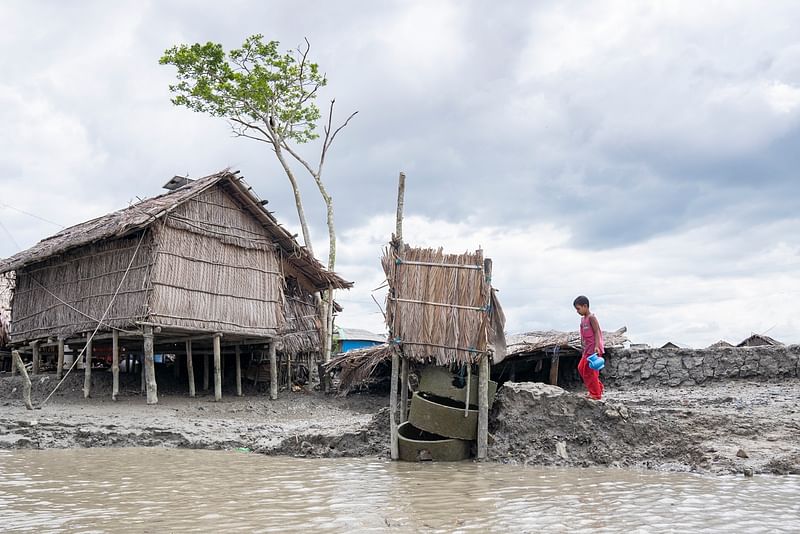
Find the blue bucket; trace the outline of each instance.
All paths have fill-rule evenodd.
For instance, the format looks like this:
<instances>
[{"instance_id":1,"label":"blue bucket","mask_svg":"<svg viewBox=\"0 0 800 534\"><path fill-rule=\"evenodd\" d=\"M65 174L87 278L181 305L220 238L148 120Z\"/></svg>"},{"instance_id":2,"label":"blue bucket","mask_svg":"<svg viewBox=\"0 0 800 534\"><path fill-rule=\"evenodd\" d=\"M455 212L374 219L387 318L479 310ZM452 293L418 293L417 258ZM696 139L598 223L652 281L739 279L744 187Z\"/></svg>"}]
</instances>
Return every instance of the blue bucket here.
<instances>
[{"instance_id":1,"label":"blue bucket","mask_svg":"<svg viewBox=\"0 0 800 534\"><path fill-rule=\"evenodd\" d=\"M590 368L598 371L604 368L605 362L604 358L600 356L596 353L594 353L587 357Z\"/></svg>"}]
</instances>

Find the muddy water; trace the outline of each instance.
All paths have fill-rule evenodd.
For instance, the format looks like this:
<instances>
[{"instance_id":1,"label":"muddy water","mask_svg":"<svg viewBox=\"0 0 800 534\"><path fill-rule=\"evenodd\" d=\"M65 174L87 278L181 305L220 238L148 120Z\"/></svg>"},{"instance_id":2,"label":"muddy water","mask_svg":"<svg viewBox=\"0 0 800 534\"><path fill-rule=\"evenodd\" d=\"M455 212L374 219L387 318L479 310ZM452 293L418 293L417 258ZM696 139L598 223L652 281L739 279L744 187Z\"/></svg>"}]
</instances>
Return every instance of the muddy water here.
<instances>
[{"instance_id":1,"label":"muddy water","mask_svg":"<svg viewBox=\"0 0 800 534\"><path fill-rule=\"evenodd\" d=\"M692 475L647 473L622 470L539 469L492 464L407 464L365 459L312 460L263 456L249 453L161 449L77 449L34 451L0 451L0 531L140 532L215 531L239 532L292 530L430 532L474 531L559 532L590 530L604 532L659 531L800 532L800 477L704 477Z\"/></svg>"}]
</instances>

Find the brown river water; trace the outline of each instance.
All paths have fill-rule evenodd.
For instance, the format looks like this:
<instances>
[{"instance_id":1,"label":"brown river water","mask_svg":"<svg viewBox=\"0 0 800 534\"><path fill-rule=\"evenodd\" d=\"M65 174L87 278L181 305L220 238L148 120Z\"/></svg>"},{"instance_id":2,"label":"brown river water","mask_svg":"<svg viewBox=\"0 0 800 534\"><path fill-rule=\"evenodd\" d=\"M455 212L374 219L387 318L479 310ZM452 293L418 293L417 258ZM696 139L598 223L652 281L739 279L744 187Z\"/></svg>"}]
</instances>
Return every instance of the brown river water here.
<instances>
[{"instance_id":1,"label":"brown river water","mask_svg":"<svg viewBox=\"0 0 800 534\"><path fill-rule=\"evenodd\" d=\"M283 532L294 530L332 532L390 531L395 532L701 532L800 532L800 476L718 477L611 469L536 468L496 464L406 464L373 459L307 459L264 456L245 452L134 448L94 449L0 451L0 531L25 532Z\"/></svg>"}]
</instances>

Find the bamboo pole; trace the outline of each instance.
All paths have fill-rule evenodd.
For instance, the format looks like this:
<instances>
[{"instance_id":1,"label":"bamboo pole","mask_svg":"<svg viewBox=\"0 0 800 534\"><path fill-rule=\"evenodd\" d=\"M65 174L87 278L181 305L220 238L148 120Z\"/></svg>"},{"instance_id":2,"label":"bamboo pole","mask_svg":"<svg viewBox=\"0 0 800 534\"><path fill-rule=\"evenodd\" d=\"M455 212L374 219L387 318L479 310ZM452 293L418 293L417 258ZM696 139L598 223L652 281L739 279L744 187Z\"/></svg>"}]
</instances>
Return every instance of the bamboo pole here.
<instances>
[{"instance_id":1,"label":"bamboo pole","mask_svg":"<svg viewBox=\"0 0 800 534\"><path fill-rule=\"evenodd\" d=\"M287 352L287 387L289 392L293 391L292 390L292 361L291 352Z\"/></svg>"},{"instance_id":2,"label":"bamboo pole","mask_svg":"<svg viewBox=\"0 0 800 534\"><path fill-rule=\"evenodd\" d=\"M409 367L408 360L403 358L401 362L400 381L400 416L399 423L401 424L407 421L408 409L408 389Z\"/></svg>"},{"instance_id":3,"label":"bamboo pole","mask_svg":"<svg viewBox=\"0 0 800 534\"><path fill-rule=\"evenodd\" d=\"M140 389L142 393L146 393L146 378L145 367L144 363L145 357L144 352L139 356L138 361L140 380Z\"/></svg>"},{"instance_id":4,"label":"bamboo pole","mask_svg":"<svg viewBox=\"0 0 800 534\"><path fill-rule=\"evenodd\" d=\"M399 362L400 358L399 349L395 348L392 352L392 362L390 388L390 431L391 429L390 437L391 441L390 446L391 459L395 460L399 459L398 435L397 420L397 409L398 405L397 398L397 388L399 368Z\"/></svg>"},{"instance_id":5,"label":"bamboo pole","mask_svg":"<svg viewBox=\"0 0 800 534\"><path fill-rule=\"evenodd\" d=\"M158 404L157 389L157 384L155 375L154 356L154 340L153 327L144 327L144 366L146 374L146 382L147 404Z\"/></svg>"},{"instance_id":6,"label":"bamboo pole","mask_svg":"<svg viewBox=\"0 0 800 534\"><path fill-rule=\"evenodd\" d=\"M208 392L209 388L209 378L210 356L206 351L203 356L204 360L203 361L203 390Z\"/></svg>"},{"instance_id":7,"label":"bamboo pole","mask_svg":"<svg viewBox=\"0 0 800 534\"><path fill-rule=\"evenodd\" d=\"M195 388L195 384L193 364L192 347L192 340L190 339L186 341L186 358L187 372L189 392L189 397L195 397L196 393Z\"/></svg>"},{"instance_id":8,"label":"bamboo pole","mask_svg":"<svg viewBox=\"0 0 800 534\"><path fill-rule=\"evenodd\" d=\"M60 380L63 375L64 360L65 352L65 343L63 338L58 338L58 352L57 363L56 378Z\"/></svg>"},{"instance_id":9,"label":"bamboo pole","mask_svg":"<svg viewBox=\"0 0 800 534\"><path fill-rule=\"evenodd\" d=\"M278 380L277 373L278 373L276 357L276 350L275 341L274 339L270 342L269 349L270 375L270 400L277 400L278 396Z\"/></svg>"},{"instance_id":10,"label":"bamboo pole","mask_svg":"<svg viewBox=\"0 0 800 534\"><path fill-rule=\"evenodd\" d=\"M83 392L84 398L89 398L91 393L91 380L92 350L92 335L88 331L86 334L86 345L84 353L84 383Z\"/></svg>"},{"instance_id":11,"label":"bamboo pole","mask_svg":"<svg viewBox=\"0 0 800 534\"><path fill-rule=\"evenodd\" d=\"M395 460L399 459L398 437L398 431L396 419L397 405L397 388L400 360L400 350L396 345L392 352L392 360L390 390L390 449L391 459ZM402 227L403 217L405 182L405 174L401 171L399 175L396 218L396 229L393 242L397 256L402 249L403 245ZM389 325L390 333L394 333L391 325Z\"/></svg>"},{"instance_id":12,"label":"bamboo pole","mask_svg":"<svg viewBox=\"0 0 800 534\"><path fill-rule=\"evenodd\" d=\"M31 382L27 372L18 351L14 350L12 353L13 364L11 369L17 368L19 371L23 379L23 398L25 403L26 409L33 410L31 399Z\"/></svg>"},{"instance_id":13,"label":"bamboo pole","mask_svg":"<svg viewBox=\"0 0 800 534\"><path fill-rule=\"evenodd\" d=\"M487 459L488 453L488 400L489 364L489 359L488 355L483 355L479 361L479 380L478 403L479 404L478 417L477 448L477 457L478 461Z\"/></svg>"},{"instance_id":14,"label":"bamboo pole","mask_svg":"<svg viewBox=\"0 0 800 534\"><path fill-rule=\"evenodd\" d=\"M30 345L32 352L32 375L38 375L40 372L40 364L39 341L35 340L30 343Z\"/></svg>"},{"instance_id":15,"label":"bamboo pole","mask_svg":"<svg viewBox=\"0 0 800 534\"><path fill-rule=\"evenodd\" d=\"M13 351L12 354L12 359L11 372L11 376L13 377L16 375L17 371L17 367L16 362L13 357Z\"/></svg>"},{"instance_id":16,"label":"bamboo pole","mask_svg":"<svg viewBox=\"0 0 800 534\"><path fill-rule=\"evenodd\" d=\"M214 397L217 402L222 399L222 388L221 365L221 346L220 341L221 335L216 333L213 337L214 374Z\"/></svg>"},{"instance_id":17,"label":"bamboo pole","mask_svg":"<svg viewBox=\"0 0 800 534\"><path fill-rule=\"evenodd\" d=\"M235 367L236 389L236 395L241 397L243 395L242 390L242 384L241 361L241 352L240 345L237 344L235 347Z\"/></svg>"},{"instance_id":18,"label":"bamboo pole","mask_svg":"<svg viewBox=\"0 0 800 534\"><path fill-rule=\"evenodd\" d=\"M112 400L116 402L119 391L119 334L117 330L114 330L112 334Z\"/></svg>"}]
</instances>

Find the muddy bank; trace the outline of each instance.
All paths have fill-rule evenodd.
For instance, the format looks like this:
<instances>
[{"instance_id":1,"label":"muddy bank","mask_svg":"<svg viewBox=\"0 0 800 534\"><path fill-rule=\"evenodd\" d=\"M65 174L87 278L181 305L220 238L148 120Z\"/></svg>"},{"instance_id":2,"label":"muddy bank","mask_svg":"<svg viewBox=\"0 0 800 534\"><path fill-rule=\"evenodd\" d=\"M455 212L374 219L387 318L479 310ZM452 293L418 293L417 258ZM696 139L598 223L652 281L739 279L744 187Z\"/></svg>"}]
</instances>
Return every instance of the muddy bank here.
<instances>
[{"instance_id":1,"label":"muddy bank","mask_svg":"<svg viewBox=\"0 0 800 534\"><path fill-rule=\"evenodd\" d=\"M490 448L490 457L496 461L539 465L632 467L676 471L694 471L716 473L742 473L748 468L757 473L800 474L800 383L793 381L766 383L738 381L693 388L642 388L610 392L604 401L593 401L580 394L566 392L562 388L536 383L506 384L499 394L490 419L490 431L495 435L495 442Z\"/></svg>"},{"instance_id":2,"label":"muddy bank","mask_svg":"<svg viewBox=\"0 0 800 534\"><path fill-rule=\"evenodd\" d=\"M602 373L603 381L619 388L634 386L687 386L742 379L757 380L783 380L800 377L800 345L714 349L613 349Z\"/></svg>"},{"instance_id":3,"label":"muddy bank","mask_svg":"<svg viewBox=\"0 0 800 534\"><path fill-rule=\"evenodd\" d=\"M711 381L701 386L608 388L606 400L599 402L586 399L581 391L571 392L539 383L508 383L498 391L489 422L494 441L490 446L490 459L497 462L562 466L612 466L713 473L740 473L751 467L755 473L800 474L800 383L798 379L775 381ZM329 396L307 389L294 392L283 391L276 402L257 389L246 390L247 397L224 396L222 402L214 403L212 393L190 399L177 387L170 395L168 383L160 391L159 405L147 406L135 380L124 383L117 403L110 400L110 376L99 372L93 379L93 399L82 399L82 376L70 376L58 394L42 409L28 411L23 407L20 377L0 377L0 448L48 448L149 446L218 449L245 448L259 453L314 457L370 456L388 457L388 414L386 396L374 395ZM53 389L55 378L45 374L33 380L33 400L36 405Z\"/></svg>"},{"instance_id":4,"label":"muddy bank","mask_svg":"<svg viewBox=\"0 0 800 534\"><path fill-rule=\"evenodd\" d=\"M359 449L344 438L367 427L386 402L383 397L359 396L340 398L305 389L294 392L283 391L277 401L271 401L256 389L250 389L244 397L225 396L221 402L213 402L213 392L191 399L185 394L168 394L160 388L158 405L146 405L145 397L132 382L121 389L119 401L110 400L110 378L99 372L93 379L93 398L83 399L81 391L83 376L69 376L60 390L42 409L27 411L21 399L21 378L0 377L0 448L51 448L151 446L214 449L244 448L268 454L279 454L290 449L287 443L302 444L301 434L312 433L328 439L327 455L379 454L377 449ZM38 405L57 383L53 375L34 377L32 395L34 405ZM339 439L347 448L341 451L331 445Z\"/></svg>"}]
</instances>

